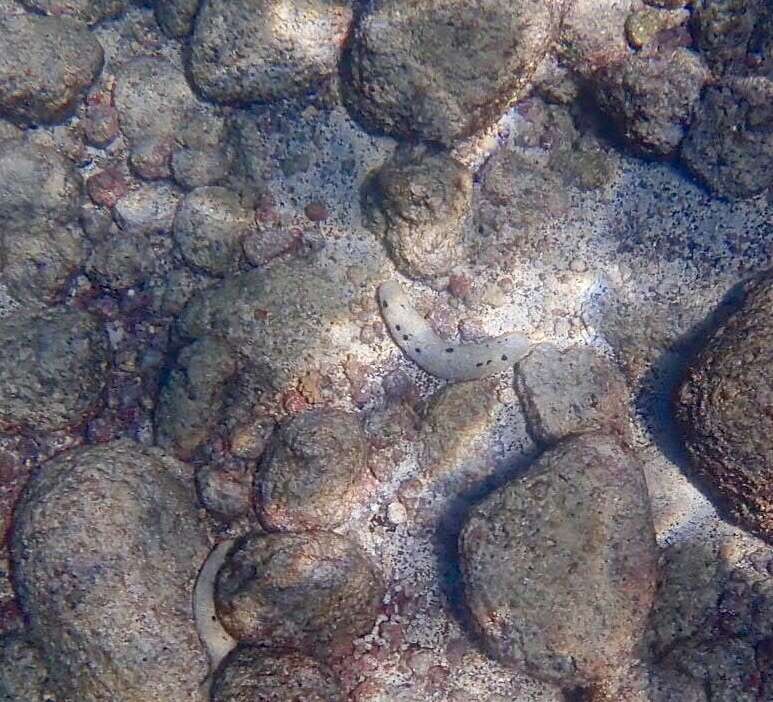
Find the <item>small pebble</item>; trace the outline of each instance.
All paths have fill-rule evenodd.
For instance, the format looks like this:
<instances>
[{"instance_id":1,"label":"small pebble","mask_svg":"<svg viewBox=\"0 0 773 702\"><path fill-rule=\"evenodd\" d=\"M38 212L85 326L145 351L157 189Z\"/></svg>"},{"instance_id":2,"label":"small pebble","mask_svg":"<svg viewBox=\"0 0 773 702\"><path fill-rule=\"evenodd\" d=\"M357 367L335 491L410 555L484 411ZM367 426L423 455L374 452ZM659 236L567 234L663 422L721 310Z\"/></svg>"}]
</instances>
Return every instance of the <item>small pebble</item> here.
<instances>
[{"instance_id":1,"label":"small pebble","mask_svg":"<svg viewBox=\"0 0 773 702\"><path fill-rule=\"evenodd\" d=\"M326 207L323 203L315 201L306 205L304 211L307 218L313 222L318 222L325 221L328 217L328 211Z\"/></svg>"},{"instance_id":2,"label":"small pebble","mask_svg":"<svg viewBox=\"0 0 773 702\"><path fill-rule=\"evenodd\" d=\"M406 522L408 517L405 507L398 501L392 501L387 508L387 516L390 522L395 525L399 525Z\"/></svg>"}]
</instances>

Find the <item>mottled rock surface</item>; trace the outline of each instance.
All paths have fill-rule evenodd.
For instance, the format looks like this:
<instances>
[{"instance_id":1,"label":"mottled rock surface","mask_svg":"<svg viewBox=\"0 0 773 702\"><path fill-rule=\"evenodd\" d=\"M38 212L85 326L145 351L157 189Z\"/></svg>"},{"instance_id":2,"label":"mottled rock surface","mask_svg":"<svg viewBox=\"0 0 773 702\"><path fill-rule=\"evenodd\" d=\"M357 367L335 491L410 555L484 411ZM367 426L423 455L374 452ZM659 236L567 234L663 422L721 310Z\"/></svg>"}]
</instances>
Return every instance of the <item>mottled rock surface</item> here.
<instances>
[{"instance_id":1,"label":"mottled rock surface","mask_svg":"<svg viewBox=\"0 0 773 702\"><path fill-rule=\"evenodd\" d=\"M355 27L348 70L350 74L350 104L355 114L368 125L395 135L449 144L476 131L494 119L508 102L523 92L536 66L544 55L555 30L562 2L547 0L523 0L514 4L495 1L424 0L407 4L398 0L381 0L361 16Z\"/></svg>"},{"instance_id":2,"label":"mottled rock surface","mask_svg":"<svg viewBox=\"0 0 773 702\"><path fill-rule=\"evenodd\" d=\"M42 14L57 16L69 16L89 24L97 23L101 20L121 14L130 4L130 0L21 0L22 4L29 9Z\"/></svg>"},{"instance_id":3,"label":"mottled rock surface","mask_svg":"<svg viewBox=\"0 0 773 702\"><path fill-rule=\"evenodd\" d=\"M312 659L297 653L270 653L255 647L238 647L224 662L214 680L211 694L213 702L316 702L343 702L345 697L331 671Z\"/></svg>"},{"instance_id":4,"label":"mottled rock surface","mask_svg":"<svg viewBox=\"0 0 773 702\"><path fill-rule=\"evenodd\" d=\"M82 422L94 408L104 387L109 356L107 338L100 323L90 315L79 311L55 308L45 313L18 313L0 321L0 338L6 352L0 359L0 420L3 424L45 430L73 426Z\"/></svg>"},{"instance_id":5,"label":"mottled rock surface","mask_svg":"<svg viewBox=\"0 0 773 702\"><path fill-rule=\"evenodd\" d=\"M206 656L200 646L192 618L191 592L196 574L209 549L198 520L195 496L186 467L158 452L124 440L108 445L72 450L44 464L32 478L18 506L12 544L15 586L33 638L45 654L53 686L63 698L92 702L165 702L195 698L199 684L207 672Z\"/></svg>"},{"instance_id":6,"label":"mottled rock surface","mask_svg":"<svg viewBox=\"0 0 773 702\"><path fill-rule=\"evenodd\" d=\"M44 699L47 680L47 672L39 651L29 641L22 632L13 632L0 637L0 702L37 702Z\"/></svg>"},{"instance_id":7,"label":"mottled rock surface","mask_svg":"<svg viewBox=\"0 0 773 702\"><path fill-rule=\"evenodd\" d=\"M165 183L154 183L141 186L135 190L130 191L118 201L113 209L113 217L119 228L129 235L139 236L172 231L180 196L174 188Z\"/></svg>"},{"instance_id":8,"label":"mottled rock surface","mask_svg":"<svg viewBox=\"0 0 773 702\"><path fill-rule=\"evenodd\" d=\"M319 531L295 534L252 535L241 540L229 554L217 577L215 594L216 610L221 621L230 634L239 640L261 644L270 638L274 647L288 647L320 655L337 646L346 646L373 626L384 591L381 579L363 551L353 541L329 532Z\"/></svg>"},{"instance_id":9,"label":"mottled rock surface","mask_svg":"<svg viewBox=\"0 0 773 702\"><path fill-rule=\"evenodd\" d=\"M743 305L714 332L690 366L676 399L676 411L684 432L685 443L694 471L732 519L768 541L773 539L773 416L770 411L773 401L773 381L770 370L773 365L773 274L769 271L748 284Z\"/></svg>"},{"instance_id":10,"label":"mottled rock surface","mask_svg":"<svg viewBox=\"0 0 773 702\"><path fill-rule=\"evenodd\" d=\"M80 23L69 18L45 17L30 14L0 18L0 115L21 124L37 123L52 124L63 121L72 114L81 95L96 79L101 71L103 62L103 50L98 40Z\"/></svg>"},{"instance_id":11,"label":"mottled rock surface","mask_svg":"<svg viewBox=\"0 0 773 702\"><path fill-rule=\"evenodd\" d=\"M190 70L193 81L199 91L209 99L224 103L266 101L302 95L336 72L341 51L352 17L351 3L340 0L305 0L289 3L279 0L205 0L198 16L191 44Z\"/></svg>"},{"instance_id":12,"label":"mottled rock surface","mask_svg":"<svg viewBox=\"0 0 773 702\"><path fill-rule=\"evenodd\" d=\"M216 185L196 189L186 196L176 214L174 226L175 239L186 262L193 267L214 275L223 275L234 269L239 261L242 249L241 242L254 225L254 214L252 210L243 206L240 197L231 190Z\"/></svg>"},{"instance_id":13,"label":"mottled rock surface","mask_svg":"<svg viewBox=\"0 0 773 702\"><path fill-rule=\"evenodd\" d=\"M154 0L153 4L157 21L165 33L171 37L180 38L188 35L192 32L196 15L200 4L200 0Z\"/></svg>"},{"instance_id":14,"label":"mottled rock surface","mask_svg":"<svg viewBox=\"0 0 773 702\"><path fill-rule=\"evenodd\" d=\"M363 192L363 208L368 227L382 238L390 255L399 269L408 276L419 278L428 278L446 274L463 259L463 244L466 222L470 216L472 200L472 174L449 154L420 147L403 147L397 149L392 159L370 176Z\"/></svg>"},{"instance_id":15,"label":"mottled rock surface","mask_svg":"<svg viewBox=\"0 0 773 702\"><path fill-rule=\"evenodd\" d=\"M657 552L645 481L638 459L611 437L593 433L568 440L542 455L527 475L495 491L470 513L459 540L466 597L476 628L490 654L507 663L524 669L531 675L569 687L588 684L624 665L637 647L655 591Z\"/></svg>"},{"instance_id":16,"label":"mottled rock surface","mask_svg":"<svg viewBox=\"0 0 773 702\"><path fill-rule=\"evenodd\" d=\"M275 434L255 478L255 496L259 517L264 527L270 530L299 531L339 526L351 513L361 496L363 479L366 473L368 447L366 438L357 416L333 409L307 411L294 418Z\"/></svg>"},{"instance_id":17,"label":"mottled rock surface","mask_svg":"<svg viewBox=\"0 0 773 702\"><path fill-rule=\"evenodd\" d=\"M631 433L628 424L628 390L623 375L609 360L587 347L573 347L563 352L553 345L541 344L516 366L515 387L526 416L529 430L534 440L546 444L554 443L565 437L586 432L602 430L624 437Z\"/></svg>"}]
</instances>

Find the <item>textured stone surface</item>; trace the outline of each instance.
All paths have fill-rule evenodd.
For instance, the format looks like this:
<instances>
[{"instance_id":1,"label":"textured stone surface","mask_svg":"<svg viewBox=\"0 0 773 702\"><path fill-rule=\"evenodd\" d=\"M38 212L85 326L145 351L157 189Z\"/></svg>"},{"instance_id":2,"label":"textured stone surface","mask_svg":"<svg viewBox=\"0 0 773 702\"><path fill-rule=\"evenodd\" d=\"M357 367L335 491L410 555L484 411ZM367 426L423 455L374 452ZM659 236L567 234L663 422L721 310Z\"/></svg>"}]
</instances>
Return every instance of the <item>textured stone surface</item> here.
<instances>
[{"instance_id":1,"label":"textured stone surface","mask_svg":"<svg viewBox=\"0 0 773 702\"><path fill-rule=\"evenodd\" d=\"M103 19L121 14L130 5L130 0L21 0L23 5L33 11L48 15L59 16L66 15L90 24L96 23Z\"/></svg>"},{"instance_id":2,"label":"textured stone surface","mask_svg":"<svg viewBox=\"0 0 773 702\"><path fill-rule=\"evenodd\" d=\"M254 212L243 206L238 195L232 191L221 187L211 186L196 189L186 196L176 214L174 226L175 239L186 262L193 267L215 275L224 275L235 268L241 256L241 241L254 225Z\"/></svg>"},{"instance_id":3,"label":"textured stone surface","mask_svg":"<svg viewBox=\"0 0 773 702\"><path fill-rule=\"evenodd\" d=\"M53 429L77 425L83 421L93 409L103 389L109 356L106 336L97 320L89 315L78 311L55 308L45 313L17 314L0 321L0 338L6 352L0 360L0 421L12 426L19 425L36 429Z\"/></svg>"},{"instance_id":4,"label":"textured stone surface","mask_svg":"<svg viewBox=\"0 0 773 702\"><path fill-rule=\"evenodd\" d=\"M746 297L741 308L715 331L690 366L676 399L676 409L693 469L724 509L725 513L745 527L768 541L773 541L773 416L770 411L773 401L773 381L770 370L773 365L773 273L769 271L747 285Z\"/></svg>"},{"instance_id":5,"label":"textured stone surface","mask_svg":"<svg viewBox=\"0 0 773 702\"><path fill-rule=\"evenodd\" d=\"M521 0L512 4L496 1L423 0L407 4L398 0L380 0L361 16L354 32L350 61L351 94L349 100L354 113L368 125L392 134L449 144L476 131L496 118L507 102L523 92L536 66L545 53L556 26L561 4L550 0Z\"/></svg>"},{"instance_id":6,"label":"textured stone surface","mask_svg":"<svg viewBox=\"0 0 773 702\"><path fill-rule=\"evenodd\" d=\"M477 630L491 655L511 665L525 668L529 674L569 687L588 684L625 665L638 644L655 591L657 552L644 477L637 458L612 438L597 433L569 439L543 455L525 476L495 491L470 513L459 540L466 597Z\"/></svg>"},{"instance_id":7,"label":"textured stone surface","mask_svg":"<svg viewBox=\"0 0 773 702\"><path fill-rule=\"evenodd\" d=\"M631 432L628 426L628 390L623 375L609 360L587 347L573 347L563 352L551 344L541 344L516 366L515 387L526 416L529 430L534 440L546 444L554 443L567 436L591 431L604 430L625 437Z\"/></svg>"},{"instance_id":8,"label":"textured stone surface","mask_svg":"<svg viewBox=\"0 0 773 702\"><path fill-rule=\"evenodd\" d=\"M47 680L47 672L39 652L35 646L31 644L22 632L13 632L0 637L0 702L37 702L44 699Z\"/></svg>"},{"instance_id":9,"label":"textured stone surface","mask_svg":"<svg viewBox=\"0 0 773 702\"><path fill-rule=\"evenodd\" d=\"M270 101L303 94L336 72L342 45L348 31L352 15L351 3L341 0L304 0L288 3L283 0L205 0L199 14L191 44L191 75L196 86L206 97L219 102L239 102Z\"/></svg>"},{"instance_id":10,"label":"textured stone surface","mask_svg":"<svg viewBox=\"0 0 773 702\"><path fill-rule=\"evenodd\" d=\"M382 238L390 255L399 269L408 276L419 278L427 278L446 274L463 259L463 244L466 221L470 218L472 198L472 174L460 163L446 153L429 150L423 147L399 147L392 159L370 176L363 192L364 214L369 228Z\"/></svg>"},{"instance_id":11,"label":"textured stone surface","mask_svg":"<svg viewBox=\"0 0 773 702\"><path fill-rule=\"evenodd\" d=\"M80 23L68 18L43 17L35 15L19 15L0 19L0 115L22 124L33 123L51 124L63 121L72 114L81 95L98 76L102 69L103 51L97 39Z\"/></svg>"},{"instance_id":12,"label":"textured stone surface","mask_svg":"<svg viewBox=\"0 0 773 702\"><path fill-rule=\"evenodd\" d=\"M368 450L367 441L357 416L337 410L312 410L297 416L275 434L256 476L255 483L255 496L259 517L264 527L270 530L299 531L339 526L350 514L361 496L363 479L365 475Z\"/></svg>"},{"instance_id":13,"label":"textured stone surface","mask_svg":"<svg viewBox=\"0 0 773 702\"><path fill-rule=\"evenodd\" d=\"M187 468L160 453L125 440L106 445L73 450L45 463L32 478L17 508L12 550L16 589L33 637L45 655L52 683L63 699L76 699L86 702L149 702L194 699L207 670L206 656L200 646L192 618L191 593L195 576L208 551L205 535L198 522L196 502Z\"/></svg>"},{"instance_id":14,"label":"textured stone surface","mask_svg":"<svg viewBox=\"0 0 773 702\"><path fill-rule=\"evenodd\" d=\"M213 702L307 702L343 702L345 697L331 671L312 659L296 653L274 653L263 651L256 647L239 647L225 660L214 680L211 694Z\"/></svg>"},{"instance_id":15,"label":"textured stone surface","mask_svg":"<svg viewBox=\"0 0 773 702\"><path fill-rule=\"evenodd\" d=\"M178 38L186 36L192 32L196 15L200 4L200 0L154 0L153 4L157 21L164 31L169 36Z\"/></svg>"},{"instance_id":16,"label":"textured stone surface","mask_svg":"<svg viewBox=\"0 0 773 702\"><path fill-rule=\"evenodd\" d=\"M242 539L229 554L217 577L215 596L217 614L228 632L239 640L262 644L269 638L274 646L321 654L336 646L346 646L373 626L384 591L380 577L360 547L348 539L329 532L318 531L309 533L254 535Z\"/></svg>"}]
</instances>

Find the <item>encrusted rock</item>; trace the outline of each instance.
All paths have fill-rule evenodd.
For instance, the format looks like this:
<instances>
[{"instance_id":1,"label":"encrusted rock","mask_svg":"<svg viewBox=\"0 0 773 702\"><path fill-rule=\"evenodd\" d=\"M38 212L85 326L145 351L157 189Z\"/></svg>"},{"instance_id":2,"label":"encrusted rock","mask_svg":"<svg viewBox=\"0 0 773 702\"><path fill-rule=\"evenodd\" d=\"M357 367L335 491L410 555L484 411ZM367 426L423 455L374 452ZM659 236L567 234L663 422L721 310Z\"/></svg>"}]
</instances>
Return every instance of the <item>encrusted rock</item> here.
<instances>
[{"instance_id":1,"label":"encrusted rock","mask_svg":"<svg viewBox=\"0 0 773 702\"><path fill-rule=\"evenodd\" d=\"M98 702L120 699L126 702L167 702L171 700L196 699L198 687L207 672L207 662L192 620L191 594L196 574L208 551L205 534L198 522L195 494L186 467L158 452L124 440L107 445L72 450L48 462L33 476L17 508L12 553L16 589L33 638L43 651L53 686L62 699Z\"/></svg>"},{"instance_id":2,"label":"encrusted rock","mask_svg":"<svg viewBox=\"0 0 773 702\"><path fill-rule=\"evenodd\" d=\"M115 290L126 289L136 285L149 278L159 267L159 263L168 252L171 243L167 238L159 236L155 237L140 234L128 235L124 232L119 232L114 235L108 236L94 245L92 252L85 265L87 273L101 285Z\"/></svg>"},{"instance_id":3,"label":"encrusted rock","mask_svg":"<svg viewBox=\"0 0 773 702\"><path fill-rule=\"evenodd\" d=\"M534 440L546 444L554 443L565 437L586 432L602 430L624 437L631 433L628 424L628 390L623 375L611 362L588 347L573 347L563 352L551 344L541 344L516 366L515 387L525 413L529 430Z\"/></svg>"},{"instance_id":4,"label":"encrusted rock","mask_svg":"<svg viewBox=\"0 0 773 702\"><path fill-rule=\"evenodd\" d=\"M130 4L130 0L21 0L22 4L31 10L43 14L57 16L67 15L91 25L103 19L116 16L124 12Z\"/></svg>"},{"instance_id":5,"label":"encrusted rock","mask_svg":"<svg viewBox=\"0 0 773 702\"><path fill-rule=\"evenodd\" d=\"M160 183L143 185L135 190L130 191L118 201L113 209L113 217L118 226L128 235L138 236L171 232L179 202L179 193L169 185Z\"/></svg>"},{"instance_id":6,"label":"encrusted rock","mask_svg":"<svg viewBox=\"0 0 773 702\"><path fill-rule=\"evenodd\" d=\"M216 612L230 634L239 640L261 644L269 639L274 647L287 647L315 654L322 654L337 646L345 646L372 628L384 591L383 583L361 548L348 539L333 533L318 531L309 533L254 535L243 538L229 554L217 577L215 594Z\"/></svg>"},{"instance_id":7,"label":"encrusted rock","mask_svg":"<svg viewBox=\"0 0 773 702\"><path fill-rule=\"evenodd\" d=\"M472 196L472 175L463 165L446 153L429 150L424 147L406 147L397 149L392 159L370 176L363 193L364 212L368 226L384 240L388 251L400 270L411 277L424 278L447 274L462 259L465 224L470 215Z\"/></svg>"},{"instance_id":8,"label":"encrusted rock","mask_svg":"<svg viewBox=\"0 0 773 702\"><path fill-rule=\"evenodd\" d=\"M179 38L189 35L193 31L194 22L201 0L153 0L156 19L166 34L172 37Z\"/></svg>"},{"instance_id":9,"label":"encrusted rock","mask_svg":"<svg viewBox=\"0 0 773 702\"><path fill-rule=\"evenodd\" d=\"M193 267L215 275L224 275L235 267L239 260L241 252L241 242L254 224L253 211L243 206L238 195L232 191L222 187L210 186L196 189L186 196L176 214L174 226L175 239L186 262Z\"/></svg>"},{"instance_id":10,"label":"encrusted rock","mask_svg":"<svg viewBox=\"0 0 773 702\"><path fill-rule=\"evenodd\" d=\"M698 0L694 3L693 18L693 26L696 43L714 71L719 73L744 69L743 65L750 39L756 24L760 19L765 19L763 12L766 0Z\"/></svg>"},{"instance_id":11,"label":"encrusted rock","mask_svg":"<svg viewBox=\"0 0 773 702\"><path fill-rule=\"evenodd\" d=\"M743 198L762 192L773 184L773 112L770 107L773 100L773 81L762 77L730 81L720 86L707 88L696 112L696 116L682 145L681 157L686 166L716 194L731 198Z\"/></svg>"},{"instance_id":12,"label":"encrusted rock","mask_svg":"<svg viewBox=\"0 0 773 702\"><path fill-rule=\"evenodd\" d=\"M250 472L243 470L206 464L200 467L196 473L197 492L203 505L211 514L220 519L229 520L237 518L249 512L251 506L252 486L252 476Z\"/></svg>"},{"instance_id":13,"label":"encrusted rock","mask_svg":"<svg viewBox=\"0 0 773 702\"><path fill-rule=\"evenodd\" d=\"M368 446L363 430L357 416L333 409L321 409L302 413L275 433L255 480L256 503L260 520L264 527L270 530L299 531L339 526L351 513L359 498L366 469Z\"/></svg>"},{"instance_id":14,"label":"encrusted rock","mask_svg":"<svg viewBox=\"0 0 773 702\"><path fill-rule=\"evenodd\" d=\"M288 3L278 0L205 0L198 16L191 44L190 68L193 81L199 91L212 100L225 103L238 102L270 101L295 95L302 95L336 72L343 42L347 34L352 15L351 3L341 0L304 0Z\"/></svg>"},{"instance_id":15,"label":"encrusted rock","mask_svg":"<svg viewBox=\"0 0 773 702\"><path fill-rule=\"evenodd\" d=\"M638 645L655 592L657 551L643 471L636 457L610 436L592 434L566 440L543 455L528 474L495 491L471 511L459 540L466 597L475 625L489 652L504 663L524 668L529 674L567 687L584 686L614 673L616 667L625 667Z\"/></svg>"},{"instance_id":16,"label":"encrusted rock","mask_svg":"<svg viewBox=\"0 0 773 702\"><path fill-rule=\"evenodd\" d=\"M83 421L93 409L103 389L108 362L108 348L107 339L98 321L86 313L64 309L53 309L44 313L17 313L0 321L0 336L5 353L0 359L0 422L13 426L18 425L41 430L54 429L77 425Z\"/></svg>"},{"instance_id":17,"label":"encrusted rock","mask_svg":"<svg viewBox=\"0 0 773 702\"><path fill-rule=\"evenodd\" d=\"M692 362L676 398L676 409L693 469L721 504L726 513L743 526L766 540L773 541L773 414L769 411L773 403L773 381L770 370L773 365L773 272L769 271L748 284L744 304L711 335L705 347Z\"/></svg>"},{"instance_id":18,"label":"encrusted rock","mask_svg":"<svg viewBox=\"0 0 773 702\"><path fill-rule=\"evenodd\" d=\"M279 653L267 651L256 647L242 646L234 650L225 660L214 678L211 694L212 702L255 702L259 700L268 702L343 702L345 697L332 672L311 658L292 652Z\"/></svg>"},{"instance_id":19,"label":"encrusted rock","mask_svg":"<svg viewBox=\"0 0 773 702\"><path fill-rule=\"evenodd\" d=\"M348 293L342 289L341 283L322 270L312 258L279 263L266 270L256 270L230 277L221 284L195 295L178 320L178 332L182 337L195 338L211 335L229 342L236 351L260 366L277 389L287 388L296 381L311 361L316 365L340 362L348 350L333 333L336 322L348 317Z\"/></svg>"},{"instance_id":20,"label":"encrusted rock","mask_svg":"<svg viewBox=\"0 0 773 702\"><path fill-rule=\"evenodd\" d=\"M22 632L13 632L0 637L0 702L36 702L44 699L47 681L47 671L39 651Z\"/></svg>"},{"instance_id":21,"label":"encrusted rock","mask_svg":"<svg viewBox=\"0 0 773 702\"><path fill-rule=\"evenodd\" d=\"M102 68L104 53L97 39L80 23L72 19L25 14L0 18L0 115L23 124L34 123L53 124L63 121L72 114L81 95L97 78Z\"/></svg>"},{"instance_id":22,"label":"encrusted rock","mask_svg":"<svg viewBox=\"0 0 773 702\"><path fill-rule=\"evenodd\" d=\"M680 48L672 51L663 51L653 55L640 53L630 56L620 63L604 68L597 74L595 91L600 105L615 123L622 138L635 149L645 154L660 156L671 156L679 147L699 99L703 85L708 79L710 73L698 54L686 49Z\"/></svg>"},{"instance_id":23,"label":"encrusted rock","mask_svg":"<svg viewBox=\"0 0 773 702\"><path fill-rule=\"evenodd\" d=\"M399 0L381 0L360 17L353 36L349 70L351 83L349 101L355 114L368 124L391 134L448 144L473 133L495 119L507 103L523 93L534 70L546 51L557 25L562 2L550 0L524 0L514 3L504 3L497 1L424 0L407 4Z\"/></svg>"}]
</instances>

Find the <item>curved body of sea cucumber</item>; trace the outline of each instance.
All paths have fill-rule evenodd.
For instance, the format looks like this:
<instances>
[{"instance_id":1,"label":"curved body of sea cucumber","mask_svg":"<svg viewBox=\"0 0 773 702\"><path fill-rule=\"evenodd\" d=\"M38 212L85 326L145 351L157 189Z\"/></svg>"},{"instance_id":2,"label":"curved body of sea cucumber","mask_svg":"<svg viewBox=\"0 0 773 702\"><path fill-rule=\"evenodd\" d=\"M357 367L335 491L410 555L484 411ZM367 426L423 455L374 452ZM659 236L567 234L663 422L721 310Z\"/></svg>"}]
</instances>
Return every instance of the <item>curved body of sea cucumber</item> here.
<instances>
[{"instance_id":1,"label":"curved body of sea cucumber","mask_svg":"<svg viewBox=\"0 0 773 702\"><path fill-rule=\"evenodd\" d=\"M460 381L478 379L500 372L513 365L529 353L530 343L523 335L515 333L468 343L450 343L437 335L430 325L411 305L401 286L393 279L380 284L378 291L378 300L382 315L392 338L405 354L425 371L438 377L453 381Z\"/></svg>"},{"instance_id":2,"label":"curved body of sea cucumber","mask_svg":"<svg viewBox=\"0 0 773 702\"><path fill-rule=\"evenodd\" d=\"M210 674L202 684L202 688L208 690L212 676L220 663L237 644L236 640L227 632L218 619L216 613L214 599L215 580L218 572L222 566L229 551L234 543L235 539L228 539L214 547L204 562L200 570L194 587L193 602L194 618L198 635L205 647L210 661Z\"/></svg>"}]
</instances>

